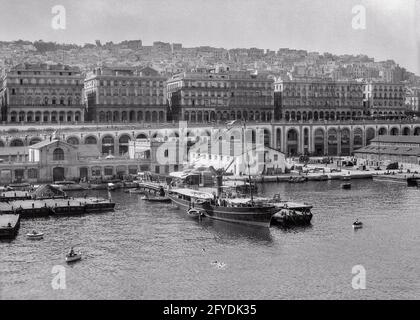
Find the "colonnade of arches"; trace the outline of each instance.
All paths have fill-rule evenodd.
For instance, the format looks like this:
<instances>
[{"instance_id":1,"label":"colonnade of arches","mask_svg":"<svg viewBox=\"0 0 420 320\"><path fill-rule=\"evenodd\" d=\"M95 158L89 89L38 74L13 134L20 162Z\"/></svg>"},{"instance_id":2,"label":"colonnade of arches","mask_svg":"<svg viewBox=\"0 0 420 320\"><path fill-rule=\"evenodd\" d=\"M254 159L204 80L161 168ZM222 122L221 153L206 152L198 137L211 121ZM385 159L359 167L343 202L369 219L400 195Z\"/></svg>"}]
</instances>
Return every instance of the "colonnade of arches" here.
<instances>
[{"instance_id":1,"label":"colonnade of arches","mask_svg":"<svg viewBox=\"0 0 420 320\"><path fill-rule=\"evenodd\" d=\"M349 155L355 150L369 144L370 140L379 135L393 135L420 136L420 125L384 125L350 126L289 126L285 125L281 126L271 125L247 127L245 140L254 144L258 142L277 149L289 155L308 154L321 156L326 155ZM96 145L102 154L122 155L127 154L130 141L141 139L145 140L158 139L165 141L179 138L181 133L178 129L149 131L134 131L100 132L61 134L62 139L71 145ZM186 134L189 146L199 141L203 141L212 144L217 143L231 145L243 135L239 127L227 131L223 136L221 141L217 140L221 137L218 129L206 128L188 128ZM0 147L21 147L33 145L47 139L49 135L30 137L26 135L25 137L13 136L0 138Z\"/></svg>"},{"instance_id":2,"label":"colonnade of arches","mask_svg":"<svg viewBox=\"0 0 420 320\"><path fill-rule=\"evenodd\" d=\"M352 155L353 151L368 145L372 139L379 135L389 135L420 136L420 126L412 128L406 126L401 128L396 126L388 128L385 126L369 127L363 128L361 127L347 128L332 127L328 128L317 128L311 129L307 127L302 129L296 128L277 128L275 132L275 147L289 155L308 154L319 156L329 155L332 156L347 156Z\"/></svg>"},{"instance_id":3,"label":"colonnade of arches","mask_svg":"<svg viewBox=\"0 0 420 320\"><path fill-rule=\"evenodd\" d=\"M154 123L159 122L166 122L167 120L166 112L154 110L154 111L147 110L145 111L133 111L135 110L127 111L119 111L115 110L113 111L99 111L97 121L101 123L114 122L150 122Z\"/></svg>"},{"instance_id":4,"label":"colonnade of arches","mask_svg":"<svg viewBox=\"0 0 420 320\"><path fill-rule=\"evenodd\" d=\"M401 111L381 111L365 112L361 110L355 111L330 111L326 110L316 111L312 111L308 110L304 111L296 111L291 109L283 112L279 114L280 120L291 121L323 121L350 120L373 119L382 119L386 120L397 119L405 117L404 113Z\"/></svg>"},{"instance_id":5,"label":"colonnade of arches","mask_svg":"<svg viewBox=\"0 0 420 320\"><path fill-rule=\"evenodd\" d=\"M227 111L229 110L221 111L184 111L182 119L185 121L203 123L215 121L220 121L239 120L269 122L273 120L273 111L260 111L256 110L254 111L240 110L234 111L236 110Z\"/></svg>"},{"instance_id":6,"label":"colonnade of arches","mask_svg":"<svg viewBox=\"0 0 420 320\"><path fill-rule=\"evenodd\" d=\"M23 122L32 123L56 123L60 122L63 123L83 122L84 120L83 112L81 111L18 111L11 111L8 116L8 123L19 123Z\"/></svg>"}]
</instances>

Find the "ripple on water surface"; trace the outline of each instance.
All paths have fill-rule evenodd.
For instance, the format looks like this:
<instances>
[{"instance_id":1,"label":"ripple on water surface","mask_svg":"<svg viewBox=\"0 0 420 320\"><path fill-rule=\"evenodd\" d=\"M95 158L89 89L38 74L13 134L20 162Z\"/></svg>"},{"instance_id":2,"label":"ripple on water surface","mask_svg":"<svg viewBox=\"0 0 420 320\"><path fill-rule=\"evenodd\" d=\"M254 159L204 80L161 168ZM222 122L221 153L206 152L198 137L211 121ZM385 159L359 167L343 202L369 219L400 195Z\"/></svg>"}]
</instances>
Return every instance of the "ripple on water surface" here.
<instances>
[{"instance_id":1,"label":"ripple on water surface","mask_svg":"<svg viewBox=\"0 0 420 320\"><path fill-rule=\"evenodd\" d=\"M139 196L116 192L112 196L118 204L115 212L93 215L22 221L18 237L14 241L0 242L0 298L7 299L253 299L317 299L420 298L419 277L420 245L420 221L418 209L420 205L420 190L407 188L398 184L361 180L352 182L352 190L342 190L340 181L314 182L303 184L266 184L259 187L263 194L269 196L279 193L284 198L311 203L314 207L312 226L305 228L282 229L276 227L262 229L208 220L198 221L188 218L185 213L168 204L152 204L142 201ZM352 266L362 264L367 272L367 290L358 291L351 289ZM66 290L51 290L52 268L56 265L66 266ZM71 246L83 252L83 261L70 266L65 265L64 256ZM27 241L24 235L33 230L45 232L45 239L40 241ZM350 226L357 217L364 222L364 228L356 231ZM218 269L216 261L224 266Z\"/></svg>"}]
</instances>

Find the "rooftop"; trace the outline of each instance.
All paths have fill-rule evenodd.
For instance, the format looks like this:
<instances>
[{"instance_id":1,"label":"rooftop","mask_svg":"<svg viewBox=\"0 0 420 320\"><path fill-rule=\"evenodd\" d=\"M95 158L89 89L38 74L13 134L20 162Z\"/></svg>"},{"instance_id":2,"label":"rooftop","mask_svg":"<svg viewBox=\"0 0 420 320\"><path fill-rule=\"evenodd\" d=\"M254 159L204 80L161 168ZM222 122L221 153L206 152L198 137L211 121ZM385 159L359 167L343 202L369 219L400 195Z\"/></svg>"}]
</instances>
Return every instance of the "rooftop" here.
<instances>
[{"instance_id":1,"label":"rooftop","mask_svg":"<svg viewBox=\"0 0 420 320\"><path fill-rule=\"evenodd\" d=\"M385 147L374 146L370 145L362 148L355 151L356 155L358 153L372 154L385 155L411 156L415 156L420 157L420 147L397 147L383 146Z\"/></svg>"},{"instance_id":2,"label":"rooftop","mask_svg":"<svg viewBox=\"0 0 420 320\"><path fill-rule=\"evenodd\" d=\"M414 144L419 144L420 146L420 136L414 136L396 135L398 136L390 135L380 135L371 140L371 142L382 143L399 143L403 144L407 143Z\"/></svg>"}]
</instances>

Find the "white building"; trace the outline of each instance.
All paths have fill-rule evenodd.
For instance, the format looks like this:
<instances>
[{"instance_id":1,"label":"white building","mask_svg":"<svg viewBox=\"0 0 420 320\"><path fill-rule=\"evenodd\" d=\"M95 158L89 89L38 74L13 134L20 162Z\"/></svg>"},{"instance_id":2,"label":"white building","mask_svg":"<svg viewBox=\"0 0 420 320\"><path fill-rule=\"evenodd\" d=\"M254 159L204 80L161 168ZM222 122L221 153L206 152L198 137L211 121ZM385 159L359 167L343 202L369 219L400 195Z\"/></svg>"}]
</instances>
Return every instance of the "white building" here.
<instances>
[{"instance_id":1,"label":"white building","mask_svg":"<svg viewBox=\"0 0 420 320\"><path fill-rule=\"evenodd\" d=\"M222 168L226 173L236 175L248 175L246 174L256 175L267 174L265 175L285 173L286 161L285 154L275 149L268 147L254 147L246 153L232 149L227 152L224 150L219 150L222 152L208 151L200 152L200 150L194 150L189 153L189 166L193 165L195 167L212 167L217 170Z\"/></svg>"}]
</instances>

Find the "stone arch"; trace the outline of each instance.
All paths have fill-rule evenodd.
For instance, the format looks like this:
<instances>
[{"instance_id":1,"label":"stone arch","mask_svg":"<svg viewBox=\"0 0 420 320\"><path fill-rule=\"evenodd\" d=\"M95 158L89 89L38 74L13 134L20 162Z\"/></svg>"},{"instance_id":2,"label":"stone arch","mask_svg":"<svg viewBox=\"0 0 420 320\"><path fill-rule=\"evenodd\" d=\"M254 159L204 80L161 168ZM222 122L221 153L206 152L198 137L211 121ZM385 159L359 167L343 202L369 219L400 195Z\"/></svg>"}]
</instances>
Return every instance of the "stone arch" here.
<instances>
[{"instance_id":1,"label":"stone arch","mask_svg":"<svg viewBox=\"0 0 420 320\"><path fill-rule=\"evenodd\" d=\"M155 139L162 138L160 139L164 138L163 134L159 131L155 132L152 134L152 139Z\"/></svg>"},{"instance_id":2,"label":"stone arch","mask_svg":"<svg viewBox=\"0 0 420 320\"><path fill-rule=\"evenodd\" d=\"M128 118L127 111L122 111L121 116L121 121L124 122L128 120Z\"/></svg>"},{"instance_id":3,"label":"stone arch","mask_svg":"<svg viewBox=\"0 0 420 320\"><path fill-rule=\"evenodd\" d=\"M387 128L383 127L382 127L378 129L378 135L387 135Z\"/></svg>"},{"instance_id":4,"label":"stone arch","mask_svg":"<svg viewBox=\"0 0 420 320\"><path fill-rule=\"evenodd\" d=\"M84 140L84 144L89 145L97 145L98 142L96 137L94 136L87 136Z\"/></svg>"},{"instance_id":5,"label":"stone arch","mask_svg":"<svg viewBox=\"0 0 420 320\"><path fill-rule=\"evenodd\" d=\"M349 156L351 152L350 147L351 138L350 129L346 128L343 128L340 133L341 139L341 155L348 156Z\"/></svg>"},{"instance_id":6,"label":"stone arch","mask_svg":"<svg viewBox=\"0 0 420 320\"><path fill-rule=\"evenodd\" d=\"M157 122L158 120L158 113L155 111L153 111L152 114L152 122Z\"/></svg>"},{"instance_id":7,"label":"stone arch","mask_svg":"<svg viewBox=\"0 0 420 320\"><path fill-rule=\"evenodd\" d=\"M139 133L136 137L136 139L147 140L148 138L147 134L143 133Z\"/></svg>"},{"instance_id":8,"label":"stone arch","mask_svg":"<svg viewBox=\"0 0 420 320\"><path fill-rule=\"evenodd\" d=\"M411 133L411 129L408 127L404 127L402 133L402 135L407 136L409 136Z\"/></svg>"},{"instance_id":9,"label":"stone arch","mask_svg":"<svg viewBox=\"0 0 420 320\"><path fill-rule=\"evenodd\" d=\"M110 135L105 135L102 139L102 154L114 154L115 150L114 148L115 142L115 138Z\"/></svg>"},{"instance_id":10,"label":"stone arch","mask_svg":"<svg viewBox=\"0 0 420 320\"><path fill-rule=\"evenodd\" d=\"M282 132L281 128L277 128L276 131L276 148L279 150L281 150L282 144L282 137L281 132Z\"/></svg>"},{"instance_id":11,"label":"stone arch","mask_svg":"<svg viewBox=\"0 0 420 320\"><path fill-rule=\"evenodd\" d=\"M137 114L137 121L141 122L142 120L143 122L143 112L142 111L138 111Z\"/></svg>"},{"instance_id":12,"label":"stone arch","mask_svg":"<svg viewBox=\"0 0 420 320\"><path fill-rule=\"evenodd\" d=\"M24 143L22 139L16 138L14 139L10 142L10 147L23 147L24 145Z\"/></svg>"},{"instance_id":13,"label":"stone arch","mask_svg":"<svg viewBox=\"0 0 420 320\"><path fill-rule=\"evenodd\" d=\"M391 127L390 134L391 135L395 136L399 135L399 129L397 127L393 127L392 129Z\"/></svg>"},{"instance_id":14,"label":"stone arch","mask_svg":"<svg viewBox=\"0 0 420 320\"><path fill-rule=\"evenodd\" d=\"M40 142L42 142L42 139L39 137L35 137L31 139L29 143L30 146L34 145Z\"/></svg>"},{"instance_id":15,"label":"stone arch","mask_svg":"<svg viewBox=\"0 0 420 320\"><path fill-rule=\"evenodd\" d=\"M264 133L262 134L264 134L263 141L265 147L271 147L271 131L268 129L264 129Z\"/></svg>"},{"instance_id":16,"label":"stone arch","mask_svg":"<svg viewBox=\"0 0 420 320\"><path fill-rule=\"evenodd\" d=\"M375 129L373 128L368 128L366 131L366 140L365 144L368 145L369 145L371 140L375 138Z\"/></svg>"},{"instance_id":17,"label":"stone arch","mask_svg":"<svg viewBox=\"0 0 420 320\"><path fill-rule=\"evenodd\" d=\"M314 135L314 145L315 149L314 151L316 156L321 156L325 155L325 132L323 129L319 128L315 130Z\"/></svg>"},{"instance_id":18,"label":"stone arch","mask_svg":"<svg viewBox=\"0 0 420 320\"><path fill-rule=\"evenodd\" d=\"M80 143L79 138L78 138L74 136L71 137L70 136L67 140L67 143L74 145L79 145Z\"/></svg>"},{"instance_id":19,"label":"stone arch","mask_svg":"<svg viewBox=\"0 0 420 320\"><path fill-rule=\"evenodd\" d=\"M129 121L131 122L135 122L136 120L136 115L135 111L131 110L129 113Z\"/></svg>"},{"instance_id":20,"label":"stone arch","mask_svg":"<svg viewBox=\"0 0 420 320\"><path fill-rule=\"evenodd\" d=\"M56 148L53 152L53 160L56 161L63 161L65 157L65 154L63 149L61 148Z\"/></svg>"},{"instance_id":21,"label":"stone arch","mask_svg":"<svg viewBox=\"0 0 420 320\"><path fill-rule=\"evenodd\" d=\"M120 120L120 116L118 111L114 111L113 113L113 117L112 121L115 122L119 122Z\"/></svg>"},{"instance_id":22,"label":"stone arch","mask_svg":"<svg viewBox=\"0 0 420 320\"><path fill-rule=\"evenodd\" d=\"M334 128L330 128L327 133L328 145L328 155L338 155L338 133L336 129Z\"/></svg>"},{"instance_id":23,"label":"stone arch","mask_svg":"<svg viewBox=\"0 0 420 320\"><path fill-rule=\"evenodd\" d=\"M145 114L145 122L150 122L151 120L151 115L150 111L146 111Z\"/></svg>"},{"instance_id":24,"label":"stone arch","mask_svg":"<svg viewBox=\"0 0 420 320\"><path fill-rule=\"evenodd\" d=\"M355 150L360 148L363 147L363 132L361 128L355 128L353 132L353 147Z\"/></svg>"},{"instance_id":25,"label":"stone arch","mask_svg":"<svg viewBox=\"0 0 420 320\"><path fill-rule=\"evenodd\" d=\"M308 154L309 152L309 140L310 136L309 132L309 128L305 127L303 130L303 144L304 154Z\"/></svg>"},{"instance_id":26,"label":"stone arch","mask_svg":"<svg viewBox=\"0 0 420 320\"><path fill-rule=\"evenodd\" d=\"M128 153L129 149L129 143L131 140L131 139L130 135L126 134L122 134L119 138L119 154L122 155Z\"/></svg>"},{"instance_id":27,"label":"stone arch","mask_svg":"<svg viewBox=\"0 0 420 320\"><path fill-rule=\"evenodd\" d=\"M415 127L414 130L413 134L416 136L420 136L420 127Z\"/></svg>"},{"instance_id":28,"label":"stone arch","mask_svg":"<svg viewBox=\"0 0 420 320\"><path fill-rule=\"evenodd\" d=\"M286 137L287 149L287 153L292 156L297 155L299 150L298 151L299 143L299 135L298 130L294 128L290 128L287 132Z\"/></svg>"}]
</instances>

